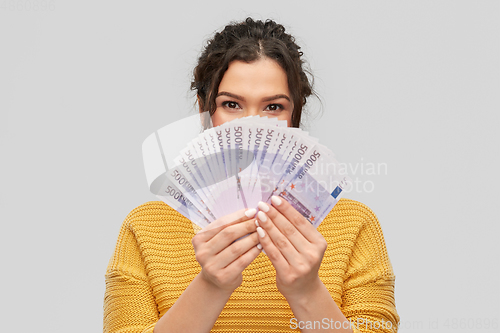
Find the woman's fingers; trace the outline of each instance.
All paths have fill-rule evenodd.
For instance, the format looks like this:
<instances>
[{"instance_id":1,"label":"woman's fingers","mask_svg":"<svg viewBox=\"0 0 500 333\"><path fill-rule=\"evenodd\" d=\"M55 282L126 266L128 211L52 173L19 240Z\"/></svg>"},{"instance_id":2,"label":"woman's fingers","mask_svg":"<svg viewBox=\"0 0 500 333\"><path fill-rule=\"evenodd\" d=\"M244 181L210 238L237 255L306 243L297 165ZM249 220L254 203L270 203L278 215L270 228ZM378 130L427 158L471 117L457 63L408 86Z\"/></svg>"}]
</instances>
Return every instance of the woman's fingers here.
<instances>
[{"instance_id":1,"label":"woman's fingers","mask_svg":"<svg viewBox=\"0 0 500 333\"><path fill-rule=\"evenodd\" d=\"M310 243L292 223L283 215L273 207L263 202L259 202L258 206L260 210L256 217L260 220L265 216L271 219L272 222L283 236L289 241L298 252L304 252L307 247Z\"/></svg>"},{"instance_id":2,"label":"woman's fingers","mask_svg":"<svg viewBox=\"0 0 500 333\"><path fill-rule=\"evenodd\" d=\"M260 253L260 249L256 248L259 243L257 232L254 232L245 237L241 239L236 241L227 247L217 255L217 261L216 266L222 268L230 268L235 271L241 273L247 265L252 262L247 260L253 256L246 254L250 251L255 254L252 250L254 249L258 251L255 256L252 260Z\"/></svg>"},{"instance_id":3,"label":"woman's fingers","mask_svg":"<svg viewBox=\"0 0 500 333\"><path fill-rule=\"evenodd\" d=\"M215 235L207 242L207 246L212 254L217 254L223 250L228 247L234 242L240 238L244 236L252 233L256 231L256 227L254 221L246 219L246 221L224 227L223 229L216 228L220 231Z\"/></svg>"},{"instance_id":4,"label":"woman's fingers","mask_svg":"<svg viewBox=\"0 0 500 333\"><path fill-rule=\"evenodd\" d=\"M293 256L297 254L296 250L290 242L276 227L270 219L262 211L257 214L258 220L256 220L258 225L257 232L259 236L259 240L264 249L266 254L273 264L278 273L287 269L287 267L295 263Z\"/></svg>"},{"instance_id":5,"label":"woman's fingers","mask_svg":"<svg viewBox=\"0 0 500 333\"><path fill-rule=\"evenodd\" d=\"M259 255L261 251L258 247L253 245L242 254L231 260L229 264L225 267L220 267L221 260L219 260L222 253L216 256L216 261L212 261L205 265L203 267L202 271L209 281L210 281L221 288L226 289L233 290L241 284L242 278L242 273L245 268ZM251 237L251 235L237 242L235 243L239 243ZM235 255L234 252L228 256L231 257ZM246 245L239 248L242 249L246 248ZM256 243L246 241L249 243ZM222 260L228 259L226 258Z\"/></svg>"},{"instance_id":6,"label":"woman's fingers","mask_svg":"<svg viewBox=\"0 0 500 333\"><path fill-rule=\"evenodd\" d=\"M270 240L266 241L261 237L260 241L269 257L278 271L279 267L285 267L280 257L284 258L288 265L296 267L310 266L314 266L317 260L321 259L327 245L321 234L294 208L285 200L278 197L272 197L273 207L261 201L258 205L260 210L257 216L259 225L263 229L261 233L265 232Z\"/></svg>"},{"instance_id":7,"label":"woman's fingers","mask_svg":"<svg viewBox=\"0 0 500 333\"><path fill-rule=\"evenodd\" d=\"M255 258L260 254L261 250L258 246L254 246L246 252L237 259L227 266L226 269L235 270L241 274L246 267L252 263ZM257 242L258 244L258 239L256 236Z\"/></svg>"},{"instance_id":8,"label":"woman's fingers","mask_svg":"<svg viewBox=\"0 0 500 333\"><path fill-rule=\"evenodd\" d=\"M322 240L323 238L313 225L298 212L292 205L282 198L277 196L272 196L271 198L272 206L289 221L293 224L296 229L311 243L315 243Z\"/></svg>"},{"instance_id":9,"label":"woman's fingers","mask_svg":"<svg viewBox=\"0 0 500 333\"><path fill-rule=\"evenodd\" d=\"M199 232L208 231L214 229L238 223L248 219L254 217L255 213L256 213L256 209L252 208L253 209L242 209L230 214L224 216L211 223Z\"/></svg>"},{"instance_id":10,"label":"woman's fingers","mask_svg":"<svg viewBox=\"0 0 500 333\"><path fill-rule=\"evenodd\" d=\"M242 209L235 212L222 217L211 223L196 234L194 239L193 245L195 245L194 241L195 242L206 242L213 238L216 235L223 229L229 226L237 224L247 220L255 215L256 211L255 209Z\"/></svg>"}]
</instances>

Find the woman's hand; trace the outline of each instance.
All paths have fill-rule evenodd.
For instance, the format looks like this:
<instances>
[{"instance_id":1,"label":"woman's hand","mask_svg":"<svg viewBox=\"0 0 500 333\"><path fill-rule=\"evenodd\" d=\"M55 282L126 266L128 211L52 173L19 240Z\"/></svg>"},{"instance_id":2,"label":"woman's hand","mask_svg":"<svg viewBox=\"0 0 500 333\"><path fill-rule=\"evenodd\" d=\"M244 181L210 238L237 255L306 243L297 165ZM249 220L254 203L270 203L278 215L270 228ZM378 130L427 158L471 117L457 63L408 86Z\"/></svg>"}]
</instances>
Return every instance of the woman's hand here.
<instances>
[{"instance_id":1,"label":"woman's hand","mask_svg":"<svg viewBox=\"0 0 500 333\"><path fill-rule=\"evenodd\" d=\"M274 206L269 206L263 202L259 203L258 223L260 227L257 229L260 241L266 253L276 270L276 282L278 290L290 301L303 299L313 294L324 287L318 276L318 271L328 244L323 236L295 209L284 199L273 196L271 200Z\"/></svg>"},{"instance_id":2,"label":"woman's hand","mask_svg":"<svg viewBox=\"0 0 500 333\"><path fill-rule=\"evenodd\" d=\"M156 324L154 329L154 333L173 332L209 332L213 326L230 297L232 293L242 282L242 272L258 255L261 249L257 248L258 240L254 219L248 220L256 214L255 208L247 211L241 210L215 221L195 235L192 240L197 260L202 267L201 271L190 284L174 304L160 319ZM241 239L244 235L249 235Z\"/></svg>"},{"instance_id":3,"label":"woman's hand","mask_svg":"<svg viewBox=\"0 0 500 333\"><path fill-rule=\"evenodd\" d=\"M256 209L250 209L246 211L241 210L217 220L212 223L193 237L192 242L195 252L197 260L202 268L200 275L203 279L221 290L231 293L242 283L242 271L259 255L261 246L257 247L259 242L256 230L254 219L249 219L255 215ZM246 235L249 235L241 239L240 238Z\"/></svg>"}]
</instances>

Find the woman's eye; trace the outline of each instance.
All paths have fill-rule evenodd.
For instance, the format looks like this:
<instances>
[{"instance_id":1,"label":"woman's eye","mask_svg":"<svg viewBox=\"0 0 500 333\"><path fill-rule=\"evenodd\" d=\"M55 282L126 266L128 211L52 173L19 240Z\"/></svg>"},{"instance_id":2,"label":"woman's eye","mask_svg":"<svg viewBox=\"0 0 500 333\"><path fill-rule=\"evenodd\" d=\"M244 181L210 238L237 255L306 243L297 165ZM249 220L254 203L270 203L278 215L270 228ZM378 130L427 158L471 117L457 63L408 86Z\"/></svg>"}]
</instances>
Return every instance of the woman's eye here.
<instances>
[{"instance_id":1,"label":"woman's eye","mask_svg":"<svg viewBox=\"0 0 500 333\"><path fill-rule=\"evenodd\" d=\"M230 101L226 101L222 103L223 106L231 109L235 109L240 108L237 102Z\"/></svg>"},{"instance_id":2,"label":"woman's eye","mask_svg":"<svg viewBox=\"0 0 500 333\"><path fill-rule=\"evenodd\" d=\"M283 109L283 106L279 104L271 104L266 107L266 111L279 111Z\"/></svg>"}]
</instances>

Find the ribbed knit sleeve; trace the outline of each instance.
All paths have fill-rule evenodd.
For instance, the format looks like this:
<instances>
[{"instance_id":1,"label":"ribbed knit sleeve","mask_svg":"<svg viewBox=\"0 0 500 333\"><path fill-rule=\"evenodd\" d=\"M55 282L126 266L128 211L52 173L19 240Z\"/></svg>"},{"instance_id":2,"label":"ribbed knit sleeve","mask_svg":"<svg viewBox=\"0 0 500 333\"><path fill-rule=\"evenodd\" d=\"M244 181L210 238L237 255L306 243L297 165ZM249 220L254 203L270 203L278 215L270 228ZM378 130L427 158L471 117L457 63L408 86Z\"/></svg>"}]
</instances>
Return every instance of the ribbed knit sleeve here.
<instances>
[{"instance_id":1,"label":"ribbed knit sleeve","mask_svg":"<svg viewBox=\"0 0 500 333\"><path fill-rule=\"evenodd\" d=\"M152 333L159 316L154 296L146 273L145 266L133 228L132 222L144 210L139 207L129 214L122 225L114 253L109 263L105 276L106 287L105 291L103 333L110 333L117 332L124 333L133 332Z\"/></svg>"},{"instance_id":2,"label":"ribbed knit sleeve","mask_svg":"<svg viewBox=\"0 0 500 333\"><path fill-rule=\"evenodd\" d=\"M397 327L399 323L399 317L396 311L394 293L395 276L389 259L380 225L377 218L369 208L358 202L351 200L341 200L330 216L342 230L332 228L345 236L336 238L345 242L340 247L345 249L350 248L349 257L343 278L343 288L340 307L345 316L349 319L354 326L354 332L397 332ZM335 249L335 244L331 245Z\"/></svg>"}]
</instances>

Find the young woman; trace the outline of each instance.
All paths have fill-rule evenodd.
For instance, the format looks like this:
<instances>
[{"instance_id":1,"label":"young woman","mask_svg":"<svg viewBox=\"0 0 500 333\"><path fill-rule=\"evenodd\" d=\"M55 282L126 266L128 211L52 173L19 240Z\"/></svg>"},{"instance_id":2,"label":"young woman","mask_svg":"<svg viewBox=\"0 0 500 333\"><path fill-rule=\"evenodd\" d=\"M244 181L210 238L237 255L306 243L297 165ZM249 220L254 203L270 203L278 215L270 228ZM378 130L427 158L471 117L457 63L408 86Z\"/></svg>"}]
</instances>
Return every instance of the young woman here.
<instances>
[{"instance_id":1,"label":"young woman","mask_svg":"<svg viewBox=\"0 0 500 333\"><path fill-rule=\"evenodd\" d=\"M284 199L273 196L271 205L259 202L257 219L253 218L257 207L232 214L232 222L195 234L191 222L162 202L149 202L133 210L123 223L115 251L107 269L104 311L104 332L297 332L395 332L399 321L394 302L394 276L379 223L370 209L354 200L341 199L316 230L313 226ZM191 86L197 93L200 111L210 111L214 127L238 117L260 115L287 120L289 125L298 128L306 98L312 94L311 84L303 68L302 52L282 26L272 21L261 22L250 19L229 25L211 39L199 59ZM262 247L267 255L261 254Z\"/></svg>"}]
</instances>

